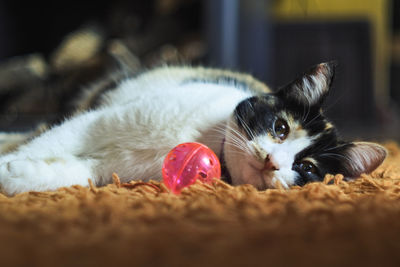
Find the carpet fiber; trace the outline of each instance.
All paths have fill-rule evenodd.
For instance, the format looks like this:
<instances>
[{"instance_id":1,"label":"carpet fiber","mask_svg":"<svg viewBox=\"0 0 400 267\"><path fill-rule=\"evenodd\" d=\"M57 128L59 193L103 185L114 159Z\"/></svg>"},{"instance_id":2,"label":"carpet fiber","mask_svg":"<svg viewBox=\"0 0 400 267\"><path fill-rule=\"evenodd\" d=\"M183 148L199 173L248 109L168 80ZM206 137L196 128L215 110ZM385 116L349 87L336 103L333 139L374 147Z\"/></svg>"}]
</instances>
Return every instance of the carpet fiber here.
<instances>
[{"instance_id":1,"label":"carpet fiber","mask_svg":"<svg viewBox=\"0 0 400 267\"><path fill-rule=\"evenodd\" d=\"M53 192L33 192L20 194L11 198L0 194L0 266L115 266L119 265L140 266L306 266L355 266L400 266L400 148L394 143L385 143L390 155L383 165L371 174L350 182L344 182L341 175L327 176L324 183L311 183L302 188L294 187L290 190L276 189L259 192L249 185L234 187L217 180L213 185L196 184L176 196L168 193L163 185L157 182L120 184L116 175L114 184L102 188L73 186ZM326 185L332 180L333 184Z\"/></svg>"}]
</instances>

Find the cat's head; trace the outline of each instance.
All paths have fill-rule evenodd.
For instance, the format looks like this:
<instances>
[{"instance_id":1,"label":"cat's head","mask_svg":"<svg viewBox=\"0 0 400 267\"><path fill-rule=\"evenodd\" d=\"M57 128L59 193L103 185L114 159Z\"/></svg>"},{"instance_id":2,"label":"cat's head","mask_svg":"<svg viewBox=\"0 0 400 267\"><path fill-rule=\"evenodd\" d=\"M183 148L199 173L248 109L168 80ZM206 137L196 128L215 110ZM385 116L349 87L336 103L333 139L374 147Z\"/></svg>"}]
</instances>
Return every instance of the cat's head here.
<instances>
[{"instance_id":1,"label":"cat's head","mask_svg":"<svg viewBox=\"0 0 400 267\"><path fill-rule=\"evenodd\" d=\"M233 184L240 184L249 183L260 189L273 188L278 180L283 186L300 185L313 181L321 181L327 173L335 174L340 173L349 178L357 177L361 174L371 172L381 164L386 156L386 150L378 144L366 142L345 142L338 139L335 128L323 115L321 106L330 88L334 74L334 63L323 63L314 67L296 80L274 93L251 97L239 103L228 123L224 146L225 161L231 177Z\"/></svg>"}]
</instances>

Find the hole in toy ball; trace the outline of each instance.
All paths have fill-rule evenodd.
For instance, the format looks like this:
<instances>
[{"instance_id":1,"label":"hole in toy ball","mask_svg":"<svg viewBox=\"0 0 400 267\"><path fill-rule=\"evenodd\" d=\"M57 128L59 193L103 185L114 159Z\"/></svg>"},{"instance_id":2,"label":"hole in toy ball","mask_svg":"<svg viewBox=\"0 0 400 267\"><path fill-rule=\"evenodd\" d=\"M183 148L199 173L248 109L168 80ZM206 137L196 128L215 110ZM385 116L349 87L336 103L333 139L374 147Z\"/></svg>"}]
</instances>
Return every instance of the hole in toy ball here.
<instances>
[{"instance_id":1,"label":"hole in toy ball","mask_svg":"<svg viewBox=\"0 0 400 267\"><path fill-rule=\"evenodd\" d=\"M211 166L213 165L213 161L210 159L209 158L209 162Z\"/></svg>"},{"instance_id":2,"label":"hole in toy ball","mask_svg":"<svg viewBox=\"0 0 400 267\"><path fill-rule=\"evenodd\" d=\"M177 160L176 159L176 155L171 155L169 159L171 161Z\"/></svg>"},{"instance_id":3,"label":"hole in toy ball","mask_svg":"<svg viewBox=\"0 0 400 267\"><path fill-rule=\"evenodd\" d=\"M207 174L201 171L198 173L203 179L207 178Z\"/></svg>"}]
</instances>

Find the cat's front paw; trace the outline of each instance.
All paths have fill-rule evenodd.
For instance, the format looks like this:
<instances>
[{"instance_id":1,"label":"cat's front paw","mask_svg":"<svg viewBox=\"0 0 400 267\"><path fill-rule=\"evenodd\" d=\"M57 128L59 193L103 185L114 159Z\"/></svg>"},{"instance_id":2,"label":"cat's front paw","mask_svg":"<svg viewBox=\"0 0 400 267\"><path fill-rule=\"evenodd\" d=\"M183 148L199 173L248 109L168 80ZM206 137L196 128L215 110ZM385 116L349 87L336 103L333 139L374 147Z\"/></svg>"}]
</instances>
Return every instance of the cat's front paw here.
<instances>
[{"instance_id":1,"label":"cat's front paw","mask_svg":"<svg viewBox=\"0 0 400 267\"><path fill-rule=\"evenodd\" d=\"M74 185L74 184L87 185L88 183L88 179L91 178L90 166L84 162L73 159L54 158L42 159L32 159L26 158L24 159L15 159L1 163L0 166L0 185L3 192L8 195L29 191L37 191L54 190L60 187Z\"/></svg>"},{"instance_id":2,"label":"cat's front paw","mask_svg":"<svg viewBox=\"0 0 400 267\"><path fill-rule=\"evenodd\" d=\"M53 177L56 175L53 169L49 167L46 162L41 160L25 159L21 160L17 159L1 164L0 167L0 177L4 177L18 179L28 179L37 176L45 178L46 177Z\"/></svg>"},{"instance_id":3,"label":"cat's front paw","mask_svg":"<svg viewBox=\"0 0 400 267\"><path fill-rule=\"evenodd\" d=\"M29 159L16 159L6 162L2 163L0 166L0 182L2 190L8 195L12 195L16 193L32 190L40 190L45 188L46 183L48 183L55 178L57 174L45 161Z\"/></svg>"}]
</instances>

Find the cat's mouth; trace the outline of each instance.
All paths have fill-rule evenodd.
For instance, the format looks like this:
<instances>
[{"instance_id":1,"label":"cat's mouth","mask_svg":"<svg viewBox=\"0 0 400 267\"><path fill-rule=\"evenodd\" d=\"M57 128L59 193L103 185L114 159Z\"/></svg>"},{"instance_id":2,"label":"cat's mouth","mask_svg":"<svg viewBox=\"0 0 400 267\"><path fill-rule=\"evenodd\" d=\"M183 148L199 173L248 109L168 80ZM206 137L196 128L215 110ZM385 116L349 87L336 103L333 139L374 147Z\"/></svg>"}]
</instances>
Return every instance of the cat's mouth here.
<instances>
[{"instance_id":1,"label":"cat's mouth","mask_svg":"<svg viewBox=\"0 0 400 267\"><path fill-rule=\"evenodd\" d=\"M276 170L275 168L271 168L271 167L265 164L258 161L256 162L249 162L249 166L251 167L253 173L253 177L255 177L255 179L259 179L259 185L255 186L260 190L263 190L274 187L273 183L274 173Z\"/></svg>"}]
</instances>

